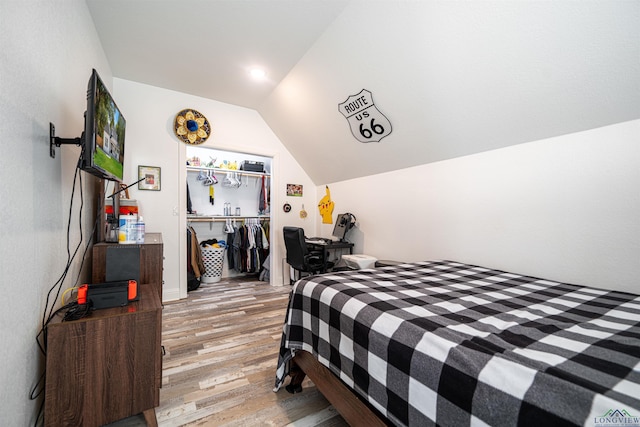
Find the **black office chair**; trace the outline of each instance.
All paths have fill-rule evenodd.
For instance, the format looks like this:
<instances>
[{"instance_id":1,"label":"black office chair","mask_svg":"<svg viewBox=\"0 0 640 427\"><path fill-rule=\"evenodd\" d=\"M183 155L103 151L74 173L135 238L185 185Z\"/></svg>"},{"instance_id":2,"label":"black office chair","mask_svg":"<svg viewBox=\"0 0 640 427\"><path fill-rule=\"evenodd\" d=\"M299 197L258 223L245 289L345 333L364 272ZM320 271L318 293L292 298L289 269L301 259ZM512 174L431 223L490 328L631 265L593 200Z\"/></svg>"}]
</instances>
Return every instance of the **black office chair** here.
<instances>
[{"instance_id":1,"label":"black office chair","mask_svg":"<svg viewBox=\"0 0 640 427\"><path fill-rule=\"evenodd\" d=\"M326 272L326 269L331 267L334 263L329 263L325 264L322 251L310 251L305 241L304 232L303 228L286 226L283 229L286 252L286 258L287 262L297 273L297 278L290 278L290 284L293 284L297 279L301 278L303 273L316 274Z\"/></svg>"}]
</instances>

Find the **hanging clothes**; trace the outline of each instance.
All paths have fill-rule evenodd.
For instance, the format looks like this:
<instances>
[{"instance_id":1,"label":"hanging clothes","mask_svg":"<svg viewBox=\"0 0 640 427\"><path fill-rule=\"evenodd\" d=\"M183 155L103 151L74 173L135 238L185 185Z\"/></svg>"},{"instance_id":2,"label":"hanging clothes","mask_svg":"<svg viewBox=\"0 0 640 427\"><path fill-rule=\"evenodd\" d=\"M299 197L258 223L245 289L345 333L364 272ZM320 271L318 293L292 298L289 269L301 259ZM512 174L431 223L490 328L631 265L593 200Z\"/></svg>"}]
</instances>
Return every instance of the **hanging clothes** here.
<instances>
[{"instance_id":1,"label":"hanging clothes","mask_svg":"<svg viewBox=\"0 0 640 427\"><path fill-rule=\"evenodd\" d=\"M245 273L258 273L262 270L262 265L269 253L269 245L268 234L262 224L248 220L246 223L238 227L234 227L234 232L227 235L228 242L232 242L228 251L228 259L230 267L238 272Z\"/></svg>"},{"instance_id":2,"label":"hanging clothes","mask_svg":"<svg viewBox=\"0 0 640 427\"><path fill-rule=\"evenodd\" d=\"M267 207L266 198L266 190L265 192L266 184L266 180L264 174L261 178L261 187L259 195L258 212L261 216L262 215L266 212Z\"/></svg>"},{"instance_id":3,"label":"hanging clothes","mask_svg":"<svg viewBox=\"0 0 640 427\"><path fill-rule=\"evenodd\" d=\"M187 213L189 214L193 214L192 202L191 200L189 187L188 182L186 186L187 188Z\"/></svg>"},{"instance_id":4,"label":"hanging clothes","mask_svg":"<svg viewBox=\"0 0 640 427\"><path fill-rule=\"evenodd\" d=\"M190 226L187 226L187 290L190 291L197 289L200 285L200 278L205 272L205 266L197 236L194 229Z\"/></svg>"},{"instance_id":5,"label":"hanging clothes","mask_svg":"<svg viewBox=\"0 0 640 427\"><path fill-rule=\"evenodd\" d=\"M234 223L234 229L235 229L233 238L232 251L233 259L230 263L237 272L242 272L241 252L242 240L242 229L237 227Z\"/></svg>"},{"instance_id":6,"label":"hanging clothes","mask_svg":"<svg viewBox=\"0 0 640 427\"><path fill-rule=\"evenodd\" d=\"M261 178L261 185L259 194L258 207L258 215L264 215L270 213L270 196L269 189L268 178L263 175Z\"/></svg>"},{"instance_id":7,"label":"hanging clothes","mask_svg":"<svg viewBox=\"0 0 640 427\"><path fill-rule=\"evenodd\" d=\"M228 219L225 227L225 231L227 234L226 243L227 241L227 257L228 265L230 269L235 269L235 262L234 264L235 257L234 253L235 249L235 236L237 229L234 224L232 224L230 219Z\"/></svg>"}]
</instances>

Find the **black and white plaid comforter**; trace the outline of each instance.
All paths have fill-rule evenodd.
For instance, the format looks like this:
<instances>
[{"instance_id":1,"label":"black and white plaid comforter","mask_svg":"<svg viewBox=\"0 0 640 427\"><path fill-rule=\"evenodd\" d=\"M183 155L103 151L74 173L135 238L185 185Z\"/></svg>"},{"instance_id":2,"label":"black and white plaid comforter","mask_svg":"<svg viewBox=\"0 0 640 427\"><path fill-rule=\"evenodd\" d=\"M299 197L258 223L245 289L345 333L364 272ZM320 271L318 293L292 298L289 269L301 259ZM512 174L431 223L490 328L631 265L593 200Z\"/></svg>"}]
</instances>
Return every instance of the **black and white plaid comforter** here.
<instances>
[{"instance_id":1,"label":"black and white plaid comforter","mask_svg":"<svg viewBox=\"0 0 640 427\"><path fill-rule=\"evenodd\" d=\"M447 261L417 263L372 270L334 273L300 280L293 288L284 328L276 378L276 391L281 387L288 372L289 362L297 349L307 350L396 425L508 426L611 425L614 417L629 416L630 425L640 426L640 296L619 292L600 290L544 280Z\"/></svg>"}]
</instances>

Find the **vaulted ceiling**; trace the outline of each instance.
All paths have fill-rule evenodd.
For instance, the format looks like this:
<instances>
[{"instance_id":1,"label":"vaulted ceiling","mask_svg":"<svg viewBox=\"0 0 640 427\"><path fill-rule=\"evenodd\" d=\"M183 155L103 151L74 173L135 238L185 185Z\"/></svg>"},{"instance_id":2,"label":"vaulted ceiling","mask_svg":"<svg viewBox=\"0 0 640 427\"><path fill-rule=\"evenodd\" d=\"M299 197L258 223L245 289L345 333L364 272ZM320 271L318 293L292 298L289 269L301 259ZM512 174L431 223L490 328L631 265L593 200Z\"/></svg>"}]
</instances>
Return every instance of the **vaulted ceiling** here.
<instances>
[{"instance_id":1,"label":"vaulted ceiling","mask_svg":"<svg viewBox=\"0 0 640 427\"><path fill-rule=\"evenodd\" d=\"M409 167L640 118L640 2L634 0L566 1L352 0L86 0L114 76L255 109L318 185ZM348 120L338 106L364 89L372 95L351 105L354 115ZM262 66L268 73L264 82L251 81L246 75L252 66Z\"/></svg>"}]
</instances>

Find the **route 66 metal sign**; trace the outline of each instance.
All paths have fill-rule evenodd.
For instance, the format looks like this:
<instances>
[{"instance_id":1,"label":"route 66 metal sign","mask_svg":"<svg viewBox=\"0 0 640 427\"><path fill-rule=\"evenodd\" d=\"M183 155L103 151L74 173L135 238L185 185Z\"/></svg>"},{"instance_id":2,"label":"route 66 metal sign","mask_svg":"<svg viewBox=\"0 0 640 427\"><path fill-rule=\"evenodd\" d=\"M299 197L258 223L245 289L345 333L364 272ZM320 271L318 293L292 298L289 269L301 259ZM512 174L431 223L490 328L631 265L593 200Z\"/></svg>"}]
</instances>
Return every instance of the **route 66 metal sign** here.
<instances>
[{"instance_id":1,"label":"route 66 metal sign","mask_svg":"<svg viewBox=\"0 0 640 427\"><path fill-rule=\"evenodd\" d=\"M338 104L338 110L344 115L348 122L352 133L356 139L363 143L378 142L392 132L392 126L388 119L378 110L373 101L371 92L364 88L359 94L349 96L343 103Z\"/></svg>"}]
</instances>

